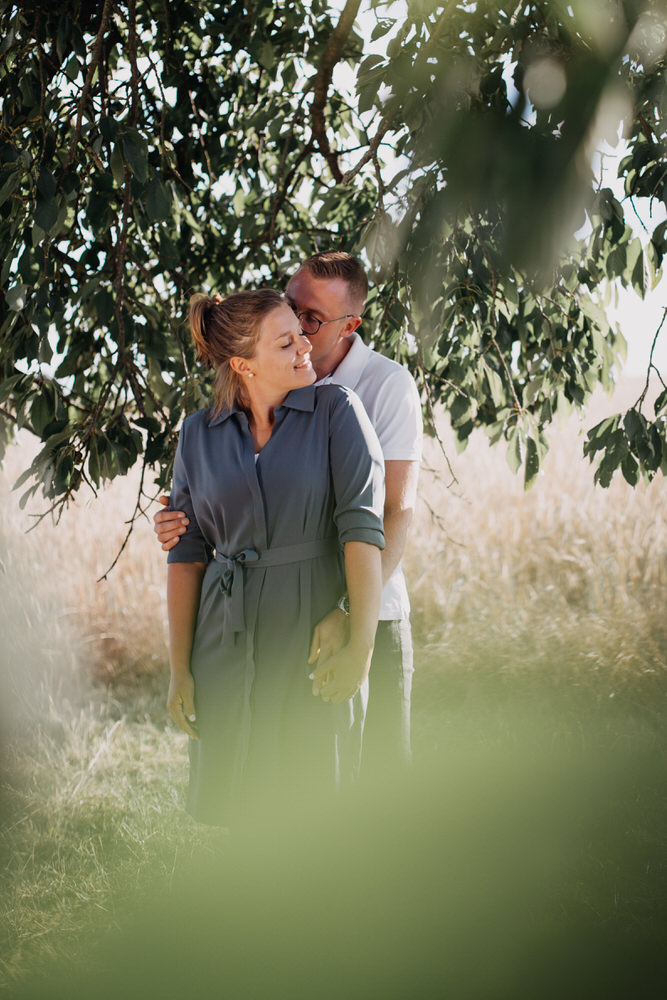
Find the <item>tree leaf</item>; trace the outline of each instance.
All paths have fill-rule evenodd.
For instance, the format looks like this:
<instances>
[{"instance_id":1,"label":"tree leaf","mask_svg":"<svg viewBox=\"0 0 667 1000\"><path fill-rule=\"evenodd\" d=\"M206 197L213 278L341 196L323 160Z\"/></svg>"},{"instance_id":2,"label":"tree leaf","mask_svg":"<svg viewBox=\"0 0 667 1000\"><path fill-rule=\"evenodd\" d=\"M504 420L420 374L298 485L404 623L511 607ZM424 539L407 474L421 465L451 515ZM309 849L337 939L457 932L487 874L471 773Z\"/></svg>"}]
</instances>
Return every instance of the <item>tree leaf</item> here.
<instances>
[{"instance_id":1,"label":"tree leaf","mask_svg":"<svg viewBox=\"0 0 667 1000\"><path fill-rule=\"evenodd\" d=\"M168 218L171 204L167 189L155 175L149 183L146 198L146 206L148 215L152 222L162 221Z\"/></svg>"},{"instance_id":2,"label":"tree leaf","mask_svg":"<svg viewBox=\"0 0 667 1000\"><path fill-rule=\"evenodd\" d=\"M120 143L115 143L110 159L110 164L113 177L116 184L120 187L124 183L125 169L125 161Z\"/></svg>"},{"instance_id":3,"label":"tree leaf","mask_svg":"<svg viewBox=\"0 0 667 1000\"><path fill-rule=\"evenodd\" d=\"M55 226L58 219L60 208L58 201L54 198L38 199L34 215L35 223L46 233L50 232Z\"/></svg>"},{"instance_id":4,"label":"tree leaf","mask_svg":"<svg viewBox=\"0 0 667 1000\"><path fill-rule=\"evenodd\" d=\"M639 254L632 270L631 279L633 286L643 300L647 289L647 278L643 251L640 250Z\"/></svg>"},{"instance_id":5,"label":"tree leaf","mask_svg":"<svg viewBox=\"0 0 667 1000\"><path fill-rule=\"evenodd\" d=\"M145 141L135 132L125 132L122 137L122 142L125 159L133 173L141 183L145 183L148 176L148 166L147 149Z\"/></svg>"},{"instance_id":6,"label":"tree leaf","mask_svg":"<svg viewBox=\"0 0 667 1000\"><path fill-rule=\"evenodd\" d=\"M4 204L17 188L20 180L20 175L17 167L13 167L9 175L5 177L0 187L0 206Z\"/></svg>"},{"instance_id":7,"label":"tree leaf","mask_svg":"<svg viewBox=\"0 0 667 1000\"><path fill-rule=\"evenodd\" d=\"M271 70L275 63L275 55L273 46L267 38L263 44L257 57L257 60L262 67L267 70Z\"/></svg>"},{"instance_id":8,"label":"tree leaf","mask_svg":"<svg viewBox=\"0 0 667 1000\"><path fill-rule=\"evenodd\" d=\"M28 284L19 283L8 290L6 294L6 301L9 309L16 312L20 311L24 308L27 301L27 297L30 290Z\"/></svg>"},{"instance_id":9,"label":"tree leaf","mask_svg":"<svg viewBox=\"0 0 667 1000\"><path fill-rule=\"evenodd\" d=\"M537 443L531 436L526 437L525 458L524 487L527 491L533 485L540 469L540 460Z\"/></svg>"},{"instance_id":10,"label":"tree leaf","mask_svg":"<svg viewBox=\"0 0 667 1000\"><path fill-rule=\"evenodd\" d=\"M508 445L506 455L507 462L511 470L516 474L521 466L524 458L524 452L522 436L520 427L517 425L510 430L508 437Z\"/></svg>"}]
</instances>

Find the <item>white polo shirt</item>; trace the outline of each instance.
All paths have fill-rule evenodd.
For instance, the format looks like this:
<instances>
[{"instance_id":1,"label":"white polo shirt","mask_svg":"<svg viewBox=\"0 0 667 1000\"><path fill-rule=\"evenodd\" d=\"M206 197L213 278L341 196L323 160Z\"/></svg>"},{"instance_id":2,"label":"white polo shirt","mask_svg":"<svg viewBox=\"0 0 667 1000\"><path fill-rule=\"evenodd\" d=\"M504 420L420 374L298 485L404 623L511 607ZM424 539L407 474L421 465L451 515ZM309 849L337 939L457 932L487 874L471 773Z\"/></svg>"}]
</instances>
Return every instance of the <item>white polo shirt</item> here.
<instances>
[{"instance_id":1,"label":"white polo shirt","mask_svg":"<svg viewBox=\"0 0 667 1000\"><path fill-rule=\"evenodd\" d=\"M379 440L385 461L421 461L423 430L421 408L417 387L409 371L397 362L371 350L355 332L351 337L352 345L344 359L331 374L320 380L317 384L334 383L352 389L360 398L369 416ZM410 604L400 561L383 589L379 620L396 620L409 617Z\"/></svg>"}]
</instances>

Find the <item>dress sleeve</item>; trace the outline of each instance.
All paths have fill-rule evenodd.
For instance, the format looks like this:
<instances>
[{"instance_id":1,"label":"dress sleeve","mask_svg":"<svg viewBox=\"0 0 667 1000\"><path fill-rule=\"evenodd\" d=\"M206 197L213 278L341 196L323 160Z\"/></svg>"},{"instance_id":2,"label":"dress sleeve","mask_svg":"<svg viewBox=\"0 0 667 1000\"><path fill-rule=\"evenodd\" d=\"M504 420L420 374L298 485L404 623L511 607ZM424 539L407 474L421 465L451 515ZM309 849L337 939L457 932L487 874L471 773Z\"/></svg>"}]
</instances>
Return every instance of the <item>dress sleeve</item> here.
<instances>
[{"instance_id":1,"label":"dress sleeve","mask_svg":"<svg viewBox=\"0 0 667 1000\"><path fill-rule=\"evenodd\" d=\"M336 393L330 421L330 463L336 501L334 519L341 544L352 540L366 542L384 549L383 511L384 507L384 462L379 442L361 401L352 391L336 386Z\"/></svg>"},{"instance_id":2,"label":"dress sleeve","mask_svg":"<svg viewBox=\"0 0 667 1000\"><path fill-rule=\"evenodd\" d=\"M187 452L186 433L186 423L181 427L174 465L172 487L170 498L170 509L184 511L189 521L189 525L177 544L168 552L167 563L180 562L209 562L212 552L199 527L194 511L185 457Z\"/></svg>"}]
</instances>

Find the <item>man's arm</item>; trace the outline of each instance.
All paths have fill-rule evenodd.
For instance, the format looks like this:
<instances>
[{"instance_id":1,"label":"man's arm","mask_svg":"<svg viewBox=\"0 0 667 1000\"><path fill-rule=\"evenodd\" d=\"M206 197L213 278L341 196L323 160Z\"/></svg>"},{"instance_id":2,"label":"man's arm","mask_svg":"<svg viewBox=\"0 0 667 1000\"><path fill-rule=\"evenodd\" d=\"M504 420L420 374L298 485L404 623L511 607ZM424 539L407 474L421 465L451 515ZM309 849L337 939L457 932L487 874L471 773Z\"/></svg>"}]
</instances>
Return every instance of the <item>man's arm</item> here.
<instances>
[{"instance_id":1,"label":"man's arm","mask_svg":"<svg viewBox=\"0 0 667 1000\"><path fill-rule=\"evenodd\" d=\"M408 532L416 504L419 461L385 461L385 493L384 520L385 548L380 552L383 588L401 560L406 544ZM314 627L308 664L318 663L320 667L346 644L348 635L348 618L342 610L335 608Z\"/></svg>"},{"instance_id":2,"label":"man's arm","mask_svg":"<svg viewBox=\"0 0 667 1000\"><path fill-rule=\"evenodd\" d=\"M385 496L384 515L385 548L381 551L382 574L383 588L399 563L405 550L408 532L415 510L419 469L419 462L391 460L385 462Z\"/></svg>"}]
</instances>

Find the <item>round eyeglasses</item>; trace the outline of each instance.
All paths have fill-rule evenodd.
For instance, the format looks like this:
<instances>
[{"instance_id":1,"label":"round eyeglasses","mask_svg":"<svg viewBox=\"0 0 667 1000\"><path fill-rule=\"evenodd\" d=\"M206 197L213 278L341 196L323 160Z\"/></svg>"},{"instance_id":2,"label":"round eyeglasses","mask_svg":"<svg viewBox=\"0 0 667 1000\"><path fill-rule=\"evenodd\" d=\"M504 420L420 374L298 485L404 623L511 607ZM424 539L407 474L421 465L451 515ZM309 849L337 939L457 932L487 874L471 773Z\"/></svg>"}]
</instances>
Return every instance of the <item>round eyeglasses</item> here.
<instances>
[{"instance_id":1,"label":"round eyeglasses","mask_svg":"<svg viewBox=\"0 0 667 1000\"><path fill-rule=\"evenodd\" d=\"M334 322L349 318L354 318L355 314L348 314L332 319L322 321L310 313L306 311L298 313L294 310L295 314L303 332L307 335L314 335L318 333L321 326Z\"/></svg>"}]
</instances>

